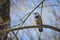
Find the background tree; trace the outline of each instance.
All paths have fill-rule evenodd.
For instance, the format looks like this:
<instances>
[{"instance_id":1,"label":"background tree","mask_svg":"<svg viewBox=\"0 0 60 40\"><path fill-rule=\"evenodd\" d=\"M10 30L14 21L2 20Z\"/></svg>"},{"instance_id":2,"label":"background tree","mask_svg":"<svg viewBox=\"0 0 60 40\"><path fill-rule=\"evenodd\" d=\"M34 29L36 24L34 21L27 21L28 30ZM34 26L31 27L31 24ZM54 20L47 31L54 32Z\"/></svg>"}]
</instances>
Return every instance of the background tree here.
<instances>
[{"instance_id":1,"label":"background tree","mask_svg":"<svg viewBox=\"0 0 60 40\"><path fill-rule=\"evenodd\" d=\"M1 30L9 28L10 24L9 26L10 22L10 13L9 15L10 11L10 0L0 0L0 30ZM0 33L0 40L7 40L7 33Z\"/></svg>"}]
</instances>

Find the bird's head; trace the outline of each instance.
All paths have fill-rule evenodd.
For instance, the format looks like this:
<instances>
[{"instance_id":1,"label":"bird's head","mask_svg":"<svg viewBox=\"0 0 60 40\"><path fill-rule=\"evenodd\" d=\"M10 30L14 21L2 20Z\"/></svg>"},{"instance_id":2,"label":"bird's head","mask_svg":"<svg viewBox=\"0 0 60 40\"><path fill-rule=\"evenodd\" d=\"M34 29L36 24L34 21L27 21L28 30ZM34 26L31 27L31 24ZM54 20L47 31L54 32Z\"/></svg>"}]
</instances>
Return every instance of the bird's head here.
<instances>
[{"instance_id":1,"label":"bird's head","mask_svg":"<svg viewBox=\"0 0 60 40\"><path fill-rule=\"evenodd\" d=\"M35 18L39 17L39 13L37 11L35 14L34 12Z\"/></svg>"},{"instance_id":2,"label":"bird's head","mask_svg":"<svg viewBox=\"0 0 60 40\"><path fill-rule=\"evenodd\" d=\"M39 15L39 13L37 12L35 13L33 14L35 15Z\"/></svg>"}]
</instances>

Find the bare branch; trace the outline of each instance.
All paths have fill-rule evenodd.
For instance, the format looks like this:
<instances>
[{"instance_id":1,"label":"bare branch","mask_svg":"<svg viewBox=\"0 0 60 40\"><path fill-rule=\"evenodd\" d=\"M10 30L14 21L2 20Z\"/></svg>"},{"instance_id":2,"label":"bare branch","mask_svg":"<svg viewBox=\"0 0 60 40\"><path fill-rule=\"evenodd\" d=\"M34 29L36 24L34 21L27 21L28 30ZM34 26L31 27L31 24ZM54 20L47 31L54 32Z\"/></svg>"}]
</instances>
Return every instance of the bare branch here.
<instances>
[{"instance_id":1,"label":"bare branch","mask_svg":"<svg viewBox=\"0 0 60 40\"><path fill-rule=\"evenodd\" d=\"M60 7L60 5L55 4L51 4L49 5L45 5L42 7L49 7L56 6ZM39 8L41 8L40 6Z\"/></svg>"},{"instance_id":2,"label":"bare branch","mask_svg":"<svg viewBox=\"0 0 60 40\"><path fill-rule=\"evenodd\" d=\"M40 26L23 26L25 27L20 27L16 28L15 26L15 28L11 28L4 30L0 30L1 33L13 31L18 30L26 29L31 28L40 28ZM49 28L56 31L60 32L60 29L56 28L52 26L46 25L40 25L45 28Z\"/></svg>"}]
</instances>

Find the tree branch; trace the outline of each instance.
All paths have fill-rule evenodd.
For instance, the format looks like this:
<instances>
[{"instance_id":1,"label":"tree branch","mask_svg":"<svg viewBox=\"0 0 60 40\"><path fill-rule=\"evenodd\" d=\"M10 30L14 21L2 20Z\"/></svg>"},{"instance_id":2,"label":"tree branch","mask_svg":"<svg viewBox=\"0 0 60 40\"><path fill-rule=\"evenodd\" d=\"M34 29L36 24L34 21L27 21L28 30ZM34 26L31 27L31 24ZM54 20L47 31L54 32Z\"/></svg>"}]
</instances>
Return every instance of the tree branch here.
<instances>
[{"instance_id":1,"label":"tree branch","mask_svg":"<svg viewBox=\"0 0 60 40\"><path fill-rule=\"evenodd\" d=\"M13 28L10 28L5 30L1 30L0 32L3 33L4 32L8 32L18 30L26 29L31 28L40 28L40 26L23 26L25 27L21 27L15 28L17 27ZM47 28L60 32L60 29L57 28L52 26L46 25L40 25L44 28Z\"/></svg>"},{"instance_id":2,"label":"tree branch","mask_svg":"<svg viewBox=\"0 0 60 40\"><path fill-rule=\"evenodd\" d=\"M60 5L55 4L51 4L49 5L45 5L42 7L49 7L56 6L60 7ZM41 8L40 6L39 8Z\"/></svg>"}]
</instances>

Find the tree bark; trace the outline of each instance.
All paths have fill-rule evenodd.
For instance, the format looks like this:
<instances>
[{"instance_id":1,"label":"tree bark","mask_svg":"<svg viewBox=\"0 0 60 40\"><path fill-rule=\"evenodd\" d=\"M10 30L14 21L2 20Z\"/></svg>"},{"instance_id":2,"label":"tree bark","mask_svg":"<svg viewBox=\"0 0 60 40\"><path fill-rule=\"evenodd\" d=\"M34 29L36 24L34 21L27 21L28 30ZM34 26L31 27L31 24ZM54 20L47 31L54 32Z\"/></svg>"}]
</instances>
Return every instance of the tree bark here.
<instances>
[{"instance_id":1,"label":"tree bark","mask_svg":"<svg viewBox=\"0 0 60 40\"><path fill-rule=\"evenodd\" d=\"M0 0L0 30L6 29L9 28L10 18L9 14L10 6L10 0ZM0 33L0 40L7 40L7 33Z\"/></svg>"}]
</instances>

